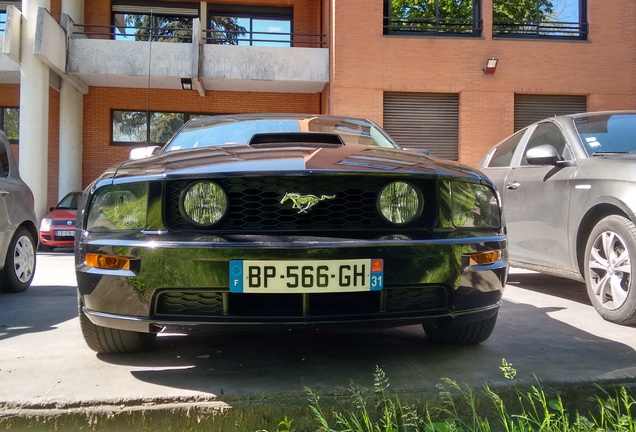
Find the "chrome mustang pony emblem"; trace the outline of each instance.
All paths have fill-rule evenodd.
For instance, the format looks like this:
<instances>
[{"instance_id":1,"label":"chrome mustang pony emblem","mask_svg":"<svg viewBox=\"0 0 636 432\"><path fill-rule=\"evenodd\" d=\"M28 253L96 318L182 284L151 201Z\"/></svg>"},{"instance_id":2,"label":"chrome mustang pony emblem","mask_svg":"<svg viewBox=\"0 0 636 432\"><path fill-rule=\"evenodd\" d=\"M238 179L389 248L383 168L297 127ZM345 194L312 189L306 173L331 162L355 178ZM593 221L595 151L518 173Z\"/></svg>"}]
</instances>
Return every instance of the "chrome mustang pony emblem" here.
<instances>
[{"instance_id":1,"label":"chrome mustang pony emblem","mask_svg":"<svg viewBox=\"0 0 636 432\"><path fill-rule=\"evenodd\" d=\"M302 213L306 213L309 209L313 207L320 202L326 200L331 199L335 199L336 195L321 195L320 197L313 195L302 195L299 193L292 192L290 193L286 193L280 202L282 204L289 200L293 202L292 208L297 209L299 214Z\"/></svg>"}]
</instances>

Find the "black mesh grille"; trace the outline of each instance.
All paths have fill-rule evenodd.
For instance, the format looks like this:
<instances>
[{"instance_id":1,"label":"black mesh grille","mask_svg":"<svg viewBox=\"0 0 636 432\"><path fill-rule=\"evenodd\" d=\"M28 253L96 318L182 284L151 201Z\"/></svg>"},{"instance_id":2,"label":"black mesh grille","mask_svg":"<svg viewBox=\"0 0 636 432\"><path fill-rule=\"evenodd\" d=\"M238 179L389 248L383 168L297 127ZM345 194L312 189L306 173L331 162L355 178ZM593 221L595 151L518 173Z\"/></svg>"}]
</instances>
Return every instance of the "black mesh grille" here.
<instances>
[{"instance_id":1,"label":"black mesh grille","mask_svg":"<svg viewBox=\"0 0 636 432\"><path fill-rule=\"evenodd\" d=\"M222 313L222 296L220 293L195 291L187 292L177 291L169 291L161 293L160 298L160 303L159 308L162 314L173 314L177 315L184 314L189 315L193 314L212 315Z\"/></svg>"},{"instance_id":2,"label":"black mesh grille","mask_svg":"<svg viewBox=\"0 0 636 432\"><path fill-rule=\"evenodd\" d=\"M386 314L413 314L440 310L446 307L446 290L441 286L416 287L386 289L383 294L379 292L340 293L311 294L307 314L303 314L303 296L296 294L226 294L227 300L225 313L223 307L223 293L206 290L167 290L159 292L155 300L155 314L161 317L238 317L261 318L328 317L345 316L354 318L358 316L376 316L380 318Z\"/></svg>"},{"instance_id":3,"label":"black mesh grille","mask_svg":"<svg viewBox=\"0 0 636 432\"><path fill-rule=\"evenodd\" d=\"M240 232L259 231L296 231L309 232L326 231L385 230L391 228L378 214L376 204L378 194L384 186L397 178L362 176L313 176L245 177L214 179L227 192L229 200L229 211L221 222L210 228L203 228L190 223L180 213L180 201L181 193L193 180L170 181L166 183L165 216L167 226L171 231L205 230ZM435 218L435 182L430 179L412 180L407 180L415 185L421 190L425 203L423 213L418 221L406 227L407 230L431 228ZM303 194L336 196L335 198L322 201L303 214L292 208L291 200L281 205L281 200L285 194L292 192Z\"/></svg>"}]
</instances>

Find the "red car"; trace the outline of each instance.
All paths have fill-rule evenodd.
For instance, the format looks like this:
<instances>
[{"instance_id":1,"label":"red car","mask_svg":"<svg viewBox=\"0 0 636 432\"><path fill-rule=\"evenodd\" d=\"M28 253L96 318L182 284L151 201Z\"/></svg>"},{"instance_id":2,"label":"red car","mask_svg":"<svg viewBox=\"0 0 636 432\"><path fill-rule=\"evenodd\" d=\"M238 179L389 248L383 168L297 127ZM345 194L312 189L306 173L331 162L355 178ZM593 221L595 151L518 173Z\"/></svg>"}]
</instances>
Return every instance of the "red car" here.
<instances>
[{"instance_id":1,"label":"red car","mask_svg":"<svg viewBox=\"0 0 636 432\"><path fill-rule=\"evenodd\" d=\"M73 247L74 243L75 229L75 223L77 212L78 201L81 195L82 191L73 191L68 194L60 201L56 207L51 207L49 213L45 215L41 222L39 231L41 250L46 251L50 251L56 247Z\"/></svg>"}]
</instances>

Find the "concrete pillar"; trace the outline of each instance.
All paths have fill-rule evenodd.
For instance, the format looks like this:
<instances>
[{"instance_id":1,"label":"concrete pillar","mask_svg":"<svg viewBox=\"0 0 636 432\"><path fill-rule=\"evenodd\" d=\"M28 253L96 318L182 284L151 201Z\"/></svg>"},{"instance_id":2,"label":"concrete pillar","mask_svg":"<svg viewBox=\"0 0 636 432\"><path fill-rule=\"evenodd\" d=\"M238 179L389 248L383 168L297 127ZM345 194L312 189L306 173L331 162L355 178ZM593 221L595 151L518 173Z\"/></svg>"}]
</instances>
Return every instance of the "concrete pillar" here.
<instances>
[{"instance_id":1,"label":"concrete pillar","mask_svg":"<svg viewBox=\"0 0 636 432\"><path fill-rule=\"evenodd\" d=\"M59 158L58 200L62 198L69 192L75 190L82 189L82 162L83 140L83 94L66 81L62 80L60 92Z\"/></svg>"},{"instance_id":2,"label":"concrete pillar","mask_svg":"<svg viewBox=\"0 0 636 432\"><path fill-rule=\"evenodd\" d=\"M59 168L58 191L58 200L62 198L69 192L82 188L83 117L83 94L65 80L62 80L60 91L60 114L59 137ZM62 13L67 15L76 23L81 25L84 21L84 0L62 0Z\"/></svg>"},{"instance_id":3,"label":"concrete pillar","mask_svg":"<svg viewBox=\"0 0 636 432\"><path fill-rule=\"evenodd\" d=\"M49 121L49 69L33 53L37 22L38 7L42 7L50 10L50 0L22 0L22 7L23 18L21 28L20 69L21 73L20 84L20 134L19 169L22 177L32 190L35 200L35 209L36 217L40 220L47 211L48 180L48 143Z\"/></svg>"}]
</instances>

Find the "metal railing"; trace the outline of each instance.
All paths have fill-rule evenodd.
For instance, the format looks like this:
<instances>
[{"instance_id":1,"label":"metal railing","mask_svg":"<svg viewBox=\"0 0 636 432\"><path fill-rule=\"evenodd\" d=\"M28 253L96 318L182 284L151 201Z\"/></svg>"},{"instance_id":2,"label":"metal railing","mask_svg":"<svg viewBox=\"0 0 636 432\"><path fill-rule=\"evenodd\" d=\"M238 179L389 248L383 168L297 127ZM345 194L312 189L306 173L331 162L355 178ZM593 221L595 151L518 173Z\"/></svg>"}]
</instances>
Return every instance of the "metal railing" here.
<instances>
[{"instance_id":1,"label":"metal railing","mask_svg":"<svg viewBox=\"0 0 636 432\"><path fill-rule=\"evenodd\" d=\"M481 36L483 28L483 22L481 19L467 18L433 18L429 17L419 18L406 18L390 16L384 16L384 35L402 35L425 36Z\"/></svg>"},{"instance_id":2,"label":"metal railing","mask_svg":"<svg viewBox=\"0 0 636 432\"><path fill-rule=\"evenodd\" d=\"M279 46L294 47L326 47L326 35L322 34L282 33L216 30L202 30L201 35L201 40L210 44ZM192 43L192 28L148 27L139 27L110 25L88 24L81 25L75 24L71 35L99 39L112 39L124 41L130 40L135 41L152 41Z\"/></svg>"},{"instance_id":3,"label":"metal railing","mask_svg":"<svg viewBox=\"0 0 636 432\"><path fill-rule=\"evenodd\" d=\"M257 45L297 47L322 47L326 46L326 35L322 34L281 33L266 32L232 31L215 29L213 30L203 30L204 35L203 39L205 43L229 45Z\"/></svg>"},{"instance_id":4,"label":"metal railing","mask_svg":"<svg viewBox=\"0 0 636 432\"><path fill-rule=\"evenodd\" d=\"M156 27L139 27L112 25L88 24L74 24L72 35L82 35L88 38L124 40L145 41L160 41L190 43L192 40L192 29L184 28Z\"/></svg>"},{"instance_id":5,"label":"metal railing","mask_svg":"<svg viewBox=\"0 0 636 432\"><path fill-rule=\"evenodd\" d=\"M493 37L510 38L529 38L552 39L568 39L587 40L588 30L588 24L581 22L532 21L496 20L493 23Z\"/></svg>"}]
</instances>

